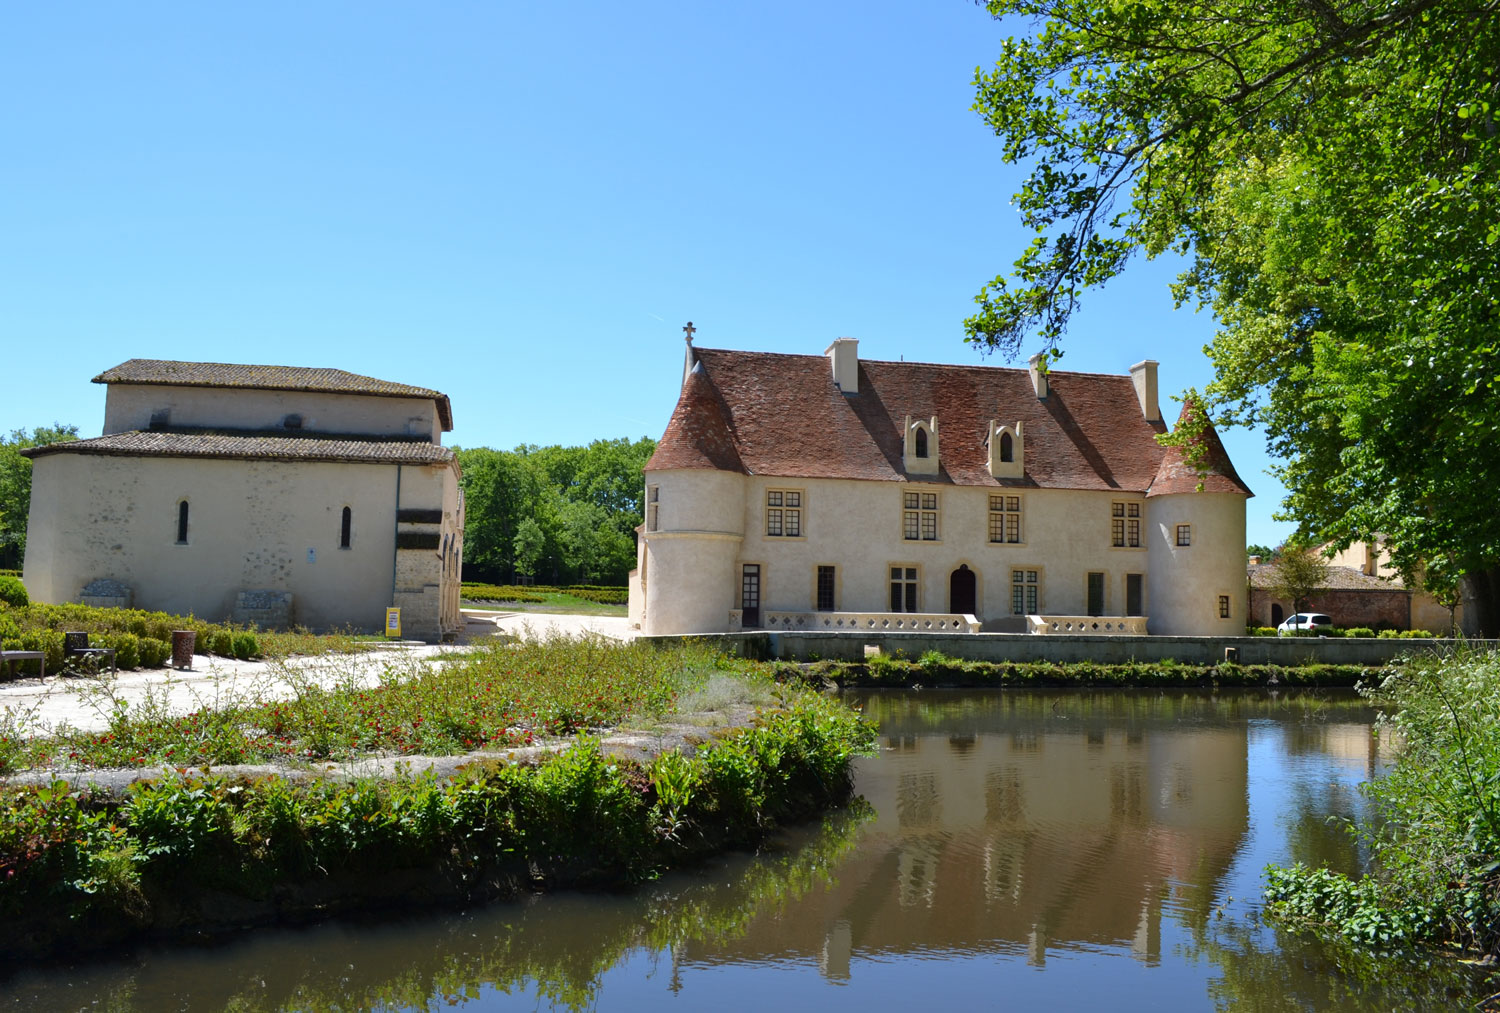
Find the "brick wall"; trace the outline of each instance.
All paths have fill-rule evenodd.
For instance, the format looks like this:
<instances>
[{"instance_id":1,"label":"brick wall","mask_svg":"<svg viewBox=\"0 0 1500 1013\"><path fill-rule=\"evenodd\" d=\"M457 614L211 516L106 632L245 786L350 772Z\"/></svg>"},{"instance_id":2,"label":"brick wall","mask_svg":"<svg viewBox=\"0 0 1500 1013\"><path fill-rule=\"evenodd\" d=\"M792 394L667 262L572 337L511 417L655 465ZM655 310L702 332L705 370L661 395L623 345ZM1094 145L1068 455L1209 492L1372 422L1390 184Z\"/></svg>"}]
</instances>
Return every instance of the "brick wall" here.
<instances>
[{"instance_id":1,"label":"brick wall","mask_svg":"<svg viewBox=\"0 0 1500 1013\"><path fill-rule=\"evenodd\" d=\"M1384 590L1326 590L1310 597L1307 606L1301 611L1324 613L1331 617L1336 625L1343 627L1352 626L1410 628L1410 594L1404 589ZM1272 627L1272 604L1281 604L1284 618L1296 613L1289 601L1274 597L1266 589L1256 588L1251 591L1250 612L1252 624Z\"/></svg>"}]
</instances>

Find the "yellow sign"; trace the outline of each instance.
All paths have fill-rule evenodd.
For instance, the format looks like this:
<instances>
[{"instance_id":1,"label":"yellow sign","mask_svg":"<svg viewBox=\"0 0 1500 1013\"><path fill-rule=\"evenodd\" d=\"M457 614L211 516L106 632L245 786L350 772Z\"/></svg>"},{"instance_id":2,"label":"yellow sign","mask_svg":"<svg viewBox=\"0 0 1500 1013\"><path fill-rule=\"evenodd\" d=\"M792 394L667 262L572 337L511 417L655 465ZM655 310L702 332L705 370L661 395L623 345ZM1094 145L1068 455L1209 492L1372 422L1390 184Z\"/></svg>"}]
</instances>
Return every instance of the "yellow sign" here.
<instances>
[{"instance_id":1,"label":"yellow sign","mask_svg":"<svg viewBox=\"0 0 1500 1013\"><path fill-rule=\"evenodd\" d=\"M386 638L401 638L401 632L400 609L395 607L386 608L385 631Z\"/></svg>"}]
</instances>

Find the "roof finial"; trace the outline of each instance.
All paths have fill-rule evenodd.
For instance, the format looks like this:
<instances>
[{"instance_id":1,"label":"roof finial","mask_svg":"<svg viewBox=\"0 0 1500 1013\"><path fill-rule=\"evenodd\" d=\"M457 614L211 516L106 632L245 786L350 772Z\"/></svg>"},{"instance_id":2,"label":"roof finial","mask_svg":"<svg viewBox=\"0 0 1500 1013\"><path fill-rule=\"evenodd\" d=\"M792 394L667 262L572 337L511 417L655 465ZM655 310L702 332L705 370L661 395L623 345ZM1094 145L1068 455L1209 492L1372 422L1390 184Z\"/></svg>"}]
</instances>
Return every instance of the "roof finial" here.
<instances>
[{"instance_id":1,"label":"roof finial","mask_svg":"<svg viewBox=\"0 0 1500 1013\"><path fill-rule=\"evenodd\" d=\"M690 320L682 329L686 335L685 340L687 345L691 346L693 334L695 333L696 329Z\"/></svg>"}]
</instances>

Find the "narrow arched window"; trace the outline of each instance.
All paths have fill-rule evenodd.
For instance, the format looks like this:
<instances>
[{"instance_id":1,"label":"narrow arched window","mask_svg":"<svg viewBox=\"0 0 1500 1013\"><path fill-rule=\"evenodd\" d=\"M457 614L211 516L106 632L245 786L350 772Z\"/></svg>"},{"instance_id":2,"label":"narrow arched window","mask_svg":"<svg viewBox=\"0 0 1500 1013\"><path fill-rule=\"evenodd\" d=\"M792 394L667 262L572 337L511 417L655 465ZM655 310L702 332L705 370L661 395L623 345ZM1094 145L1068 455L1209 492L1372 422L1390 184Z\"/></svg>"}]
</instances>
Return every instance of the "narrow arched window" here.
<instances>
[{"instance_id":1,"label":"narrow arched window","mask_svg":"<svg viewBox=\"0 0 1500 1013\"><path fill-rule=\"evenodd\" d=\"M177 523L177 535L176 540L178 544L186 544L188 540L189 508L189 503L184 498L179 504Z\"/></svg>"},{"instance_id":2,"label":"narrow arched window","mask_svg":"<svg viewBox=\"0 0 1500 1013\"><path fill-rule=\"evenodd\" d=\"M924 458L928 457L928 442L926 430L919 427L915 431L914 442L915 456L918 458Z\"/></svg>"},{"instance_id":3,"label":"narrow arched window","mask_svg":"<svg viewBox=\"0 0 1500 1013\"><path fill-rule=\"evenodd\" d=\"M1000 440L1000 462L1014 462L1014 442L1010 432L1002 432Z\"/></svg>"},{"instance_id":4,"label":"narrow arched window","mask_svg":"<svg viewBox=\"0 0 1500 1013\"><path fill-rule=\"evenodd\" d=\"M346 506L342 510L339 546L342 550L350 548L351 542L352 516L352 511L350 507Z\"/></svg>"}]
</instances>

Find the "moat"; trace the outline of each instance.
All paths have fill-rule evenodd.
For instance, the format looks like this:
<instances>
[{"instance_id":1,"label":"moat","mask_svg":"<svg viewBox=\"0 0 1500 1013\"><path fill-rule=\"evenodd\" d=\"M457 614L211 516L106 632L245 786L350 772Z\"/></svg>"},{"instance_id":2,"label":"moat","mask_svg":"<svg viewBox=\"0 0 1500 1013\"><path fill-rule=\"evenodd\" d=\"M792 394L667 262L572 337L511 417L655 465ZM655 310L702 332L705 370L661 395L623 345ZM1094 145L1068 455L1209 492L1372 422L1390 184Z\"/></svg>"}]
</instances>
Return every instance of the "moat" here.
<instances>
[{"instance_id":1,"label":"moat","mask_svg":"<svg viewBox=\"0 0 1500 1013\"><path fill-rule=\"evenodd\" d=\"M873 1009L958 1000L988 1008L1107 1008L1115 1010L1372 1010L1465 1007L1490 990L1456 966L1352 962L1260 921L1261 870L1269 863L1307 862L1355 872L1366 858L1342 824L1363 812L1358 783L1378 773L1389 752L1370 708L1349 691L1137 692L874 692L853 697L881 727L881 755L859 761L856 790L870 803L783 835L760 856L732 856L623 894L558 894L456 914L331 923L22 972L0 982L0 1006L20 1010L69 1010L538 1009Z\"/></svg>"}]
</instances>

